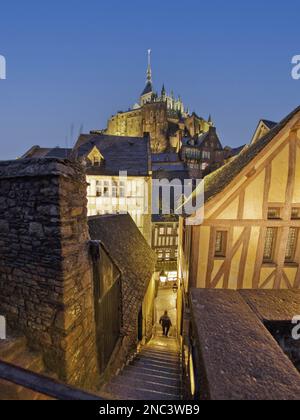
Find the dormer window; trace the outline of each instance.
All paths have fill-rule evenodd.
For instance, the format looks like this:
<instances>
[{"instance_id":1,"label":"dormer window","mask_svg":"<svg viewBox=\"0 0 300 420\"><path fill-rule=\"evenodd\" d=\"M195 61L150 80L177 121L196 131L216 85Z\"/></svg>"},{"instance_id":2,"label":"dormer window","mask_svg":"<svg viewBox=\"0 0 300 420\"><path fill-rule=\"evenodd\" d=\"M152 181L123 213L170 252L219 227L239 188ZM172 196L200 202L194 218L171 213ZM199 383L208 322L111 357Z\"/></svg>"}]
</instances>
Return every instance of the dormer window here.
<instances>
[{"instance_id":1,"label":"dormer window","mask_svg":"<svg viewBox=\"0 0 300 420\"><path fill-rule=\"evenodd\" d=\"M101 162L100 156L94 156L93 161L93 166L100 166Z\"/></svg>"},{"instance_id":2,"label":"dormer window","mask_svg":"<svg viewBox=\"0 0 300 420\"><path fill-rule=\"evenodd\" d=\"M87 162L89 166L98 167L100 167L104 160L104 158L102 154L100 153L99 149L95 146L90 152L87 158Z\"/></svg>"}]
</instances>

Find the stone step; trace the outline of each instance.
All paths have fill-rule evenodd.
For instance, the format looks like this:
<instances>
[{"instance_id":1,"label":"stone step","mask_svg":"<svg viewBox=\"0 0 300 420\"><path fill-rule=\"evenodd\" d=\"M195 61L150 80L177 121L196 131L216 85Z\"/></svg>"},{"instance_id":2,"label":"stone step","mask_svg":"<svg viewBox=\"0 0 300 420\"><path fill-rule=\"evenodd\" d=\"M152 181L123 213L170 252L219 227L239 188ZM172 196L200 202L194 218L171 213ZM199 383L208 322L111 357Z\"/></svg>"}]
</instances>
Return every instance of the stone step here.
<instances>
[{"instance_id":1,"label":"stone step","mask_svg":"<svg viewBox=\"0 0 300 420\"><path fill-rule=\"evenodd\" d=\"M175 378L173 377L160 375L160 373L153 374L149 373L141 373L138 371L134 371L136 370L131 371L130 369L125 368L123 372L120 375L120 377L125 377L129 379L135 378L139 380L153 381L156 383L174 386L180 388L181 384L181 379L179 376Z\"/></svg>"},{"instance_id":2,"label":"stone step","mask_svg":"<svg viewBox=\"0 0 300 420\"><path fill-rule=\"evenodd\" d=\"M151 349L144 349L141 353L157 355L157 356L166 357L174 359L179 359L181 355L180 353L172 353L164 351L157 350Z\"/></svg>"},{"instance_id":3,"label":"stone step","mask_svg":"<svg viewBox=\"0 0 300 420\"><path fill-rule=\"evenodd\" d=\"M174 395L176 396L181 393L181 388L178 386L163 384L155 382L155 378L149 379L145 377L130 377L119 376L112 380L111 383L112 384L127 386L127 385L137 389L150 389L148 390Z\"/></svg>"},{"instance_id":4,"label":"stone step","mask_svg":"<svg viewBox=\"0 0 300 420\"><path fill-rule=\"evenodd\" d=\"M141 352L143 354L148 354L160 357L165 358L175 359L180 358L181 354L176 352L177 353L172 353L164 351L159 351L152 349L148 348L144 348Z\"/></svg>"},{"instance_id":5,"label":"stone step","mask_svg":"<svg viewBox=\"0 0 300 420\"><path fill-rule=\"evenodd\" d=\"M158 355L150 353L144 352L142 352L136 357L141 358L148 358L154 361L157 361L162 363L171 364L180 364L180 358L174 358L162 357Z\"/></svg>"},{"instance_id":6,"label":"stone step","mask_svg":"<svg viewBox=\"0 0 300 420\"><path fill-rule=\"evenodd\" d=\"M1 340L0 343L0 359L9 363L20 355L21 353L26 351L26 346L27 342L25 337L11 337L6 340Z\"/></svg>"},{"instance_id":7,"label":"stone step","mask_svg":"<svg viewBox=\"0 0 300 420\"><path fill-rule=\"evenodd\" d=\"M137 389L128 385L109 384L105 388L106 391L116 396L121 400L144 400L148 401L153 400L164 400L168 401L175 400L181 400L181 395L179 394L177 395L166 393L154 391L150 389L144 388Z\"/></svg>"},{"instance_id":8,"label":"stone step","mask_svg":"<svg viewBox=\"0 0 300 420\"><path fill-rule=\"evenodd\" d=\"M181 373L180 372L180 366L175 366L177 365L171 366L167 366L162 363L153 362L149 360L146 359L138 360L137 359L131 364L136 367L141 367L154 370L170 373L177 374Z\"/></svg>"},{"instance_id":9,"label":"stone step","mask_svg":"<svg viewBox=\"0 0 300 420\"><path fill-rule=\"evenodd\" d=\"M181 376L180 374L173 372L167 371L163 371L160 369L148 368L150 367L136 366L130 365L126 367L126 370L130 370L135 373L137 372L140 374L144 374L163 377L164 378L168 378L176 380L180 380Z\"/></svg>"},{"instance_id":10,"label":"stone step","mask_svg":"<svg viewBox=\"0 0 300 420\"><path fill-rule=\"evenodd\" d=\"M151 349L164 352L170 353L174 353L176 354L180 352L179 350L179 346L175 345L176 346L165 345L167 346L162 345L158 345L149 343L148 345L143 348Z\"/></svg>"},{"instance_id":11,"label":"stone step","mask_svg":"<svg viewBox=\"0 0 300 420\"><path fill-rule=\"evenodd\" d=\"M181 365L179 361L169 362L171 361L164 361L157 359L141 355L135 359L133 363L138 362L144 362L149 363L154 365L177 370L181 368Z\"/></svg>"}]
</instances>

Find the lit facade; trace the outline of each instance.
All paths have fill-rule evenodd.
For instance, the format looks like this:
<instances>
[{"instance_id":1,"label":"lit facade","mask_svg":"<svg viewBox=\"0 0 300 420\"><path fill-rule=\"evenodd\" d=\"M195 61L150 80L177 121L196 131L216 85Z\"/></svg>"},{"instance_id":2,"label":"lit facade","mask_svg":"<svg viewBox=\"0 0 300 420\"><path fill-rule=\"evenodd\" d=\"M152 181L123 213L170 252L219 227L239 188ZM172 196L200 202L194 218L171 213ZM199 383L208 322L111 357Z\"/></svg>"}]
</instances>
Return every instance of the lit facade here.
<instances>
[{"instance_id":1,"label":"lit facade","mask_svg":"<svg viewBox=\"0 0 300 420\"><path fill-rule=\"evenodd\" d=\"M185 135L192 136L199 135L208 131L211 123L199 117L194 112L192 116L180 97L175 97L174 92L168 94L164 85L159 95L154 89L152 78L152 72L149 51L146 85L137 103L132 108L125 112L119 112L111 117L108 122L106 133L110 135L142 137L146 133L150 134L151 148L153 153L159 153L167 151L175 151L179 152L182 140Z\"/></svg>"},{"instance_id":2,"label":"lit facade","mask_svg":"<svg viewBox=\"0 0 300 420\"><path fill-rule=\"evenodd\" d=\"M263 137L244 149L238 157L215 173L208 176L205 180L205 220L199 225L196 219L190 217L191 227L186 220L181 219L180 256L180 272L186 283L193 287L202 288L249 289L280 289L300 287L300 188L300 111L296 110Z\"/></svg>"},{"instance_id":3,"label":"lit facade","mask_svg":"<svg viewBox=\"0 0 300 420\"><path fill-rule=\"evenodd\" d=\"M152 182L150 177L125 177L93 175L87 175L87 179L88 187L87 191L88 205L88 215L91 216L107 214L120 214L129 213L141 232L150 244L151 229L150 224L151 216L145 210L151 201L151 184Z\"/></svg>"}]
</instances>

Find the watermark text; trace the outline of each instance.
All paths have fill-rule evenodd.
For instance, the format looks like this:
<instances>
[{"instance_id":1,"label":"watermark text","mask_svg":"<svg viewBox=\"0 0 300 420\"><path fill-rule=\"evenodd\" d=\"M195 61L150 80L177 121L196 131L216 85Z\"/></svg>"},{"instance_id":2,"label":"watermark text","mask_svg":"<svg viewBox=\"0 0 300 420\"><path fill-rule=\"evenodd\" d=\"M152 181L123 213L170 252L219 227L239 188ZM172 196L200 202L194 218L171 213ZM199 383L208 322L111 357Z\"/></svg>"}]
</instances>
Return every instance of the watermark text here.
<instances>
[{"instance_id":1,"label":"watermark text","mask_svg":"<svg viewBox=\"0 0 300 420\"><path fill-rule=\"evenodd\" d=\"M296 316L295 316L292 321L292 324L295 325L295 326L292 331L292 338L295 340L300 340L300 315Z\"/></svg>"},{"instance_id":2,"label":"watermark text","mask_svg":"<svg viewBox=\"0 0 300 420\"><path fill-rule=\"evenodd\" d=\"M0 80L6 80L6 60L4 56L2 55L0 55Z\"/></svg>"},{"instance_id":3,"label":"watermark text","mask_svg":"<svg viewBox=\"0 0 300 420\"><path fill-rule=\"evenodd\" d=\"M292 59L292 64L295 66L292 69L292 78L295 80L299 80L300 78L300 55L295 55Z\"/></svg>"},{"instance_id":4,"label":"watermark text","mask_svg":"<svg viewBox=\"0 0 300 420\"><path fill-rule=\"evenodd\" d=\"M5 340L6 338L6 321L4 316L0 316L0 340Z\"/></svg>"}]
</instances>

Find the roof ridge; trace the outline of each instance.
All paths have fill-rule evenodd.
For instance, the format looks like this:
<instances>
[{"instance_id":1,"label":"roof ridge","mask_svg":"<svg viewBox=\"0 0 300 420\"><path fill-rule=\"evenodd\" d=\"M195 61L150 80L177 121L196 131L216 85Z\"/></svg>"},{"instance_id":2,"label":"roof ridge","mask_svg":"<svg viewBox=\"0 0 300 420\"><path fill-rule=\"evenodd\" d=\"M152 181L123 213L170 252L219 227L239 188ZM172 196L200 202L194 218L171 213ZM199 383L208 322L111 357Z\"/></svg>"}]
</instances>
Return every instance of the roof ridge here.
<instances>
[{"instance_id":1,"label":"roof ridge","mask_svg":"<svg viewBox=\"0 0 300 420\"><path fill-rule=\"evenodd\" d=\"M285 117L264 136L256 142L252 144L247 144L235 159L204 178L205 186L205 201L207 201L222 191L241 171L245 167L265 148L286 125L300 110L300 105Z\"/></svg>"}]
</instances>

